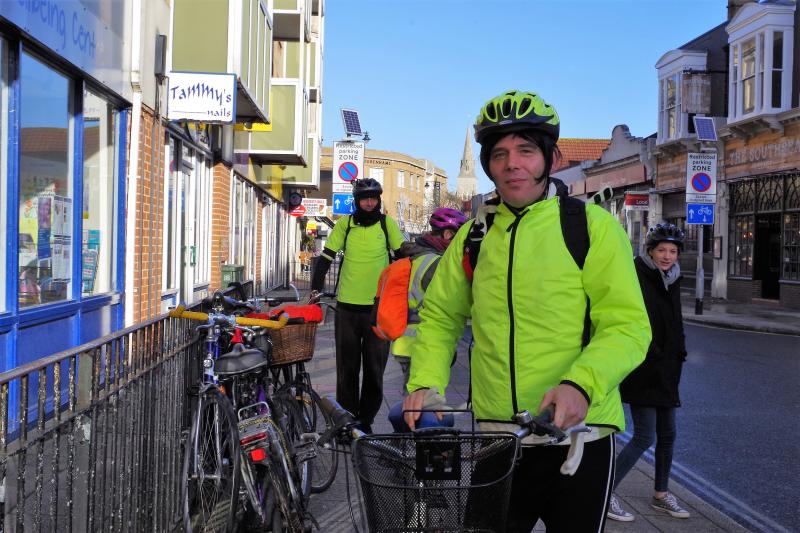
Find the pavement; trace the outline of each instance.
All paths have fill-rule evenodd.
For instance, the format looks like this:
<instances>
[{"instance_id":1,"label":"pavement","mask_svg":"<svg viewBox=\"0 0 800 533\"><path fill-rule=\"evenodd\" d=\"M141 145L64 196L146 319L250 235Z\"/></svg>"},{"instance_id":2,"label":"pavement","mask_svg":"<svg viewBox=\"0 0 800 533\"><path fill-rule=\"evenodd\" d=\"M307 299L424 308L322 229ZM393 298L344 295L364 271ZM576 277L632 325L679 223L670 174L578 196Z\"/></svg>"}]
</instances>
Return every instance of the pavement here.
<instances>
[{"instance_id":1,"label":"pavement","mask_svg":"<svg viewBox=\"0 0 800 533\"><path fill-rule=\"evenodd\" d=\"M649 505L654 479L653 466L642 458L621 483L616 492L624 508L635 515L635 520L631 522L607 521L605 531L612 533L691 532L743 532L749 531L704 501L701 497L672 480L669 488L692 516L687 519L676 519L653 510ZM768 303L743 304L718 300L705 301L703 315L695 315L695 301L687 296L683 302L684 322L709 326L778 334L800 335L800 311L787 310ZM349 456L340 455L337 479L325 493L312 495L310 509L320 526L320 531L334 533L355 531L350 514L360 521L359 489L349 462ZM317 330L315 357L308 366L315 389L322 395L334 395L336 376L332 315ZM388 433L392 430L387 417L389 407L401 399L402 374L396 362L390 356L384 376L384 402L373 426L375 433ZM466 353L466 344L462 341L459 346L459 355L452 371L452 380L447 392L448 401L452 406L464 403L468 391L469 375ZM541 521L534 531L545 531ZM624 442L617 440L617 450L621 449ZM359 531L367 531L359 521Z\"/></svg>"}]
</instances>

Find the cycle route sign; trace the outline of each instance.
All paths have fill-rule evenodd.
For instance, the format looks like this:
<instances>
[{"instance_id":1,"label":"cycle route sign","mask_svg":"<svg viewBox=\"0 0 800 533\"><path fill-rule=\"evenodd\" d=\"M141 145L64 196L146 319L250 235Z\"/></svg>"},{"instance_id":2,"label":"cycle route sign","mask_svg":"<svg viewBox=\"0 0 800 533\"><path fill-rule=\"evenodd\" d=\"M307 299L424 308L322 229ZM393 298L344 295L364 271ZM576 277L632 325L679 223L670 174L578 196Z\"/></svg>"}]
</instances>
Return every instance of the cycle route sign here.
<instances>
[{"instance_id":1,"label":"cycle route sign","mask_svg":"<svg viewBox=\"0 0 800 533\"><path fill-rule=\"evenodd\" d=\"M338 193L333 193L333 215L348 215L354 213L355 207L352 194Z\"/></svg>"},{"instance_id":2,"label":"cycle route sign","mask_svg":"<svg viewBox=\"0 0 800 533\"><path fill-rule=\"evenodd\" d=\"M717 157L717 153L687 153L687 170L686 203L711 204L716 204L716 187Z\"/></svg>"},{"instance_id":3,"label":"cycle route sign","mask_svg":"<svg viewBox=\"0 0 800 533\"><path fill-rule=\"evenodd\" d=\"M691 204L687 203L687 217L686 224L705 225L709 225L714 224L715 204Z\"/></svg>"},{"instance_id":4,"label":"cycle route sign","mask_svg":"<svg viewBox=\"0 0 800 533\"><path fill-rule=\"evenodd\" d=\"M334 143L332 167L333 171L333 178L332 189L334 194L343 193L352 193L352 184L353 180L362 178L364 173L364 143L357 141L340 141Z\"/></svg>"}]
</instances>

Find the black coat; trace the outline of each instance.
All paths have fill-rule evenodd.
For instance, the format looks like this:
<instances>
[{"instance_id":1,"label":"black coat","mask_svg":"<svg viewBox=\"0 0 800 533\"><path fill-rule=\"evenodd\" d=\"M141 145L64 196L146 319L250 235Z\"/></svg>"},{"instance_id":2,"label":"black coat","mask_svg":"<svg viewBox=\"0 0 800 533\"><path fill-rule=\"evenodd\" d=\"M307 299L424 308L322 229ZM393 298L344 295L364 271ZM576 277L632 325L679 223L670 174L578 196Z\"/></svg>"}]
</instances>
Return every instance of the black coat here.
<instances>
[{"instance_id":1,"label":"black coat","mask_svg":"<svg viewBox=\"0 0 800 533\"><path fill-rule=\"evenodd\" d=\"M649 319L652 332L652 340L645 361L630 374L620 385L622 401L635 405L657 407L680 407L680 401L678 389L683 362L686 357L685 343L680 298L680 288L681 278L672 283L667 291L664 285L660 272L647 266L641 258L637 257L634 261Z\"/></svg>"}]
</instances>

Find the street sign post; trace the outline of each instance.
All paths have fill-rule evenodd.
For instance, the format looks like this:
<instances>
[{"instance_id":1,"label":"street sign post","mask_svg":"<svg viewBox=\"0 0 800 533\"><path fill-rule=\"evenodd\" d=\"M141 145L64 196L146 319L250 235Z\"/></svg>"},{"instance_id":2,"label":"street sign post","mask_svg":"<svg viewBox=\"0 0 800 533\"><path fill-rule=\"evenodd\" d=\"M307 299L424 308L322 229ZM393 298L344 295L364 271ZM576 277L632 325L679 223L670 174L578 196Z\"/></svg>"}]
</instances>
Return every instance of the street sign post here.
<instances>
[{"instance_id":1,"label":"street sign post","mask_svg":"<svg viewBox=\"0 0 800 533\"><path fill-rule=\"evenodd\" d=\"M352 194L338 193L333 193L333 215L348 215L354 213L355 209L354 200Z\"/></svg>"},{"instance_id":2,"label":"street sign post","mask_svg":"<svg viewBox=\"0 0 800 533\"><path fill-rule=\"evenodd\" d=\"M687 153L687 182L686 186L687 224L698 224L697 231L698 250L697 257L695 298L695 314L703 315L704 279L703 255L704 225L714 224L714 208L716 198L717 152Z\"/></svg>"},{"instance_id":3,"label":"street sign post","mask_svg":"<svg viewBox=\"0 0 800 533\"><path fill-rule=\"evenodd\" d=\"M352 181L364 177L364 142L356 141L340 141L334 143L332 167L333 171L333 180L332 187L334 194L339 193L352 193Z\"/></svg>"},{"instance_id":4,"label":"street sign post","mask_svg":"<svg viewBox=\"0 0 800 533\"><path fill-rule=\"evenodd\" d=\"M712 225L714 222L715 208L715 204L687 204L687 214L686 223L692 225Z\"/></svg>"}]
</instances>

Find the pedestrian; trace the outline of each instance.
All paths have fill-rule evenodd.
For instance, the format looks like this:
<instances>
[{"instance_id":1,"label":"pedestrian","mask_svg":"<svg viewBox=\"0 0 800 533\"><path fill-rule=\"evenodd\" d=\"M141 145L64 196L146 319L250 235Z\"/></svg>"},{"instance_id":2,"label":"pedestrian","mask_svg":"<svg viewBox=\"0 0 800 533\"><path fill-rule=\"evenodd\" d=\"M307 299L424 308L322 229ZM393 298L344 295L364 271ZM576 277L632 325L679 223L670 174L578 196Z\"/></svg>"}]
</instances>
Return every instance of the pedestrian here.
<instances>
[{"instance_id":1,"label":"pedestrian","mask_svg":"<svg viewBox=\"0 0 800 533\"><path fill-rule=\"evenodd\" d=\"M514 414L526 410L536 414L553 405L555 425L563 429L585 422L591 429L586 439L583 460L573 476L561 475L559 469L567 457L568 446L534 446L542 437L527 437L512 479L507 531L529 533L540 518L550 531L599 531L604 524L613 474L614 448L613 433L625 427L618 387L623 378L642 362L650 337L647 317L631 259L632 251L626 233L612 215L597 205L587 205L567 197L562 184L550 178L550 171L560 154L556 145L561 124L554 108L533 92L510 91L488 101L481 109L474 128L482 166L496 187L499 202L479 208L476 221L461 228L443 256L427 292L412 352L411 374L404 409L421 409L445 391L450 375L450 359L467 320L471 316L474 344L471 359L471 397L474 414L482 429L499 430L517 428L510 423ZM412 428L420 413L406 412L406 421ZM587 310L591 326L586 328ZM580 208L567 210L577 202Z\"/></svg>"},{"instance_id":2,"label":"pedestrian","mask_svg":"<svg viewBox=\"0 0 800 533\"><path fill-rule=\"evenodd\" d=\"M419 312L423 304L424 294L432 279L442 255L449 245L459 228L467 221L467 217L460 211L452 208L438 207L429 218L430 231L424 233L413 242L404 244L400 250L400 256L412 258L412 267L410 276L408 298L409 317L407 329L402 336L391 343L390 351L400 366L403 374L402 392L405 396L411 362L411 347L416 336L416 329L419 322Z\"/></svg>"},{"instance_id":3,"label":"pedestrian","mask_svg":"<svg viewBox=\"0 0 800 533\"><path fill-rule=\"evenodd\" d=\"M371 328L370 317L379 275L391 260L391 255L404 243L397 221L381 212L382 185L372 177L354 181L353 194L356 208L354 214L344 216L337 221L315 266L312 278L312 294L321 292L324 288L325 277L330 265L340 250L345 252L339 278L335 324L336 364L337 377L336 400L356 417L365 432L371 432L371 426L383 400L383 375L388 357L389 344L375 335ZM359 385L359 373L364 377Z\"/></svg>"},{"instance_id":4,"label":"pedestrian","mask_svg":"<svg viewBox=\"0 0 800 533\"><path fill-rule=\"evenodd\" d=\"M678 518L688 518L691 514L682 508L668 488L676 432L675 413L680 404L679 385L682 367L686 354L680 296L681 274L677 260L684 243L684 232L673 224L661 223L649 230L646 239L646 255L638 256L634 261L652 331L652 340L644 362L623 381L620 387L623 402L629 403L633 425L633 436L618 456L614 485L615 489L645 451L655 442L655 471L654 492L650 507ZM620 521L632 521L634 516L621 507L616 496L612 495L608 517Z\"/></svg>"}]
</instances>

